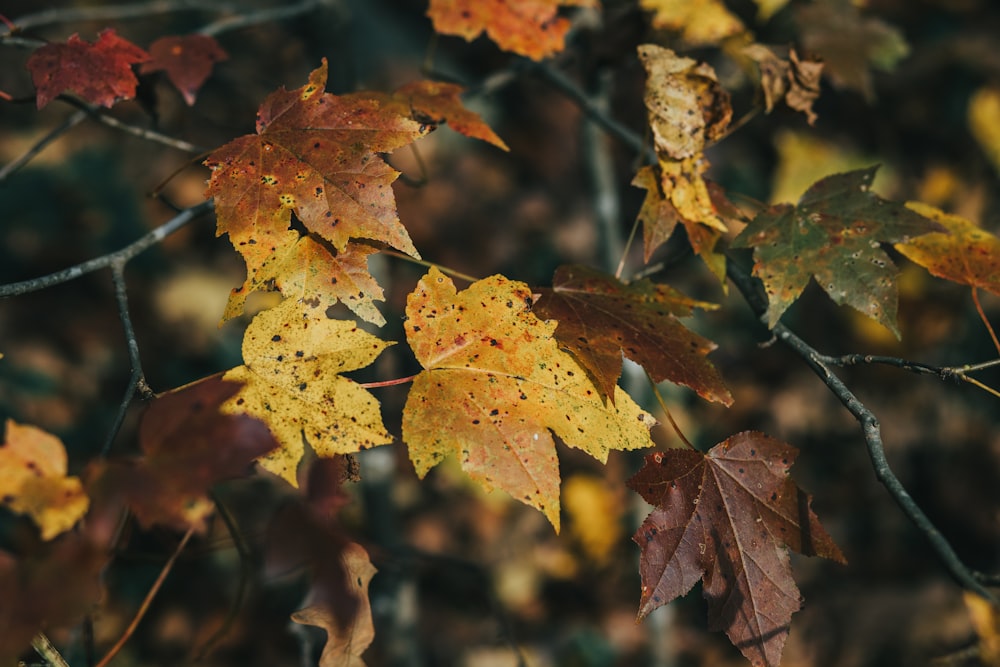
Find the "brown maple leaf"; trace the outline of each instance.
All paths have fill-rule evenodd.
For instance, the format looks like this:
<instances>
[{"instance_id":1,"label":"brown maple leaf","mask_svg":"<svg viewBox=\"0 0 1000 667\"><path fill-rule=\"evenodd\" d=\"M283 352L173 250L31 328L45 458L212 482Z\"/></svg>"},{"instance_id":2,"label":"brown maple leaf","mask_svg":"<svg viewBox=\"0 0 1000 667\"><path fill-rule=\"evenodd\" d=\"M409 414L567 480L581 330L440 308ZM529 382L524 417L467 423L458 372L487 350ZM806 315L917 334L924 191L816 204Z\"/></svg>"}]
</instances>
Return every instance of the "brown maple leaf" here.
<instances>
[{"instance_id":1,"label":"brown maple leaf","mask_svg":"<svg viewBox=\"0 0 1000 667\"><path fill-rule=\"evenodd\" d=\"M113 29L106 29L100 33L96 42L92 43L80 39L77 34L71 35L67 42L46 44L33 53L27 64L37 91L37 108L42 108L58 95L68 90L75 92L88 102L110 107L120 99L130 99L134 97L138 82L130 66L150 59L150 54L134 44L118 36Z\"/></svg>"},{"instance_id":2,"label":"brown maple leaf","mask_svg":"<svg viewBox=\"0 0 1000 667\"><path fill-rule=\"evenodd\" d=\"M182 36L169 36L158 39L151 44L149 50L151 59L140 66L140 75L163 70L170 81L181 93L189 107L194 104L197 92L210 75L215 63L226 60L229 56L212 36L196 34Z\"/></svg>"},{"instance_id":3,"label":"brown maple leaf","mask_svg":"<svg viewBox=\"0 0 1000 667\"><path fill-rule=\"evenodd\" d=\"M792 614L800 608L800 594L792 578L787 548L845 563L843 555L809 507L810 499L787 475L797 451L785 443L756 432L740 432L704 453L677 449L647 455L644 466L627 484L655 508L632 538L642 549L640 568L642 587L639 618L689 591L700 578L708 607L710 629L724 630L729 638L755 666L778 666Z\"/></svg>"},{"instance_id":4,"label":"brown maple leaf","mask_svg":"<svg viewBox=\"0 0 1000 667\"><path fill-rule=\"evenodd\" d=\"M596 0L431 0L427 14L432 20L435 30L441 34L458 35L470 42L484 32L502 49L538 60L551 56L563 49L565 36L570 26L569 21L556 15L559 6L596 6Z\"/></svg>"},{"instance_id":5,"label":"brown maple leaf","mask_svg":"<svg viewBox=\"0 0 1000 667\"><path fill-rule=\"evenodd\" d=\"M534 313L540 317L557 320L556 339L582 363L597 381L598 387L611 399L622 368L622 354L644 367L656 383L666 380L692 388L704 398L730 405L733 399L714 366L704 357L717 346L688 329L675 317L691 315L694 307L715 309L715 305L690 299L669 287L642 280L626 285L609 275L583 266L564 266L557 269L551 289L539 289L541 296L533 306Z\"/></svg>"},{"instance_id":6,"label":"brown maple leaf","mask_svg":"<svg viewBox=\"0 0 1000 667\"><path fill-rule=\"evenodd\" d=\"M813 126L818 116L811 107L820 94L820 79L824 63L813 60L800 60L795 50L791 49L786 60L777 55L774 50L761 44L753 44L744 48L742 52L756 62L760 70L761 86L764 96L766 113L770 113L779 101L784 100L788 107L806 114L808 123Z\"/></svg>"}]
</instances>

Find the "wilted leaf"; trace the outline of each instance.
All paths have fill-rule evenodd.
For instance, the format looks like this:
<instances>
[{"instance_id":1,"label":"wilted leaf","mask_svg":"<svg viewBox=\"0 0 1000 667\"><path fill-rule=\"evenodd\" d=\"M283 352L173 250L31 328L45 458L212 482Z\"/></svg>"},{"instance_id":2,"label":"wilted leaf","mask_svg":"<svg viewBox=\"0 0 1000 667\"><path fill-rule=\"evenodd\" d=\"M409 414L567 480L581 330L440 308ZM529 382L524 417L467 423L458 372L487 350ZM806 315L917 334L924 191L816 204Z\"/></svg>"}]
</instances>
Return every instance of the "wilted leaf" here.
<instances>
[{"instance_id":1,"label":"wilted leaf","mask_svg":"<svg viewBox=\"0 0 1000 667\"><path fill-rule=\"evenodd\" d=\"M367 366L391 343L381 340L357 327L354 321L307 318L294 299L286 299L277 306L258 314L246 330L242 348L245 365L227 371L223 379L244 383L241 391L225 403L224 412L231 414L246 414L265 422L279 443L279 448L258 460L262 467L297 487L296 471L304 452L304 439L320 457L354 452L393 440L383 426L378 402L367 390L338 374Z\"/></svg>"},{"instance_id":2,"label":"wilted leaf","mask_svg":"<svg viewBox=\"0 0 1000 667\"><path fill-rule=\"evenodd\" d=\"M695 307L716 308L714 304L695 301L666 286L642 280L626 285L611 276L583 266L563 266L556 270L552 289L540 289L541 297L533 307L536 316L559 321L554 335L560 344L574 355L596 380L596 384L606 396L613 398L622 367L622 354L643 367L657 383L666 380L689 387L706 399L730 405L733 399L717 371L705 357L716 345L688 329L674 316L688 316Z\"/></svg>"},{"instance_id":3,"label":"wilted leaf","mask_svg":"<svg viewBox=\"0 0 1000 667\"><path fill-rule=\"evenodd\" d=\"M89 102L110 107L119 99L130 99L134 97L138 82L131 68L133 64L150 60L150 54L134 44L118 36L112 28L100 32L97 42L91 43L80 39L77 34L72 34L66 43L51 43L38 48L26 63L37 91L37 108L42 108L64 91L73 91Z\"/></svg>"},{"instance_id":4,"label":"wilted leaf","mask_svg":"<svg viewBox=\"0 0 1000 667\"><path fill-rule=\"evenodd\" d=\"M995 169L1000 173L1000 89L992 85L978 89L971 97L968 104L968 125L973 136Z\"/></svg>"},{"instance_id":5,"label":"wilted leaf","mask_svg":"<svg viewBox=\"0 0 1000 667\"><path fill-rule=\"evenodd\" d=\"M233 289L223 316L223 321L243 314L247 296L254 291L278 289L284 297L297 300L301 310L316 319L325 319L327 309L341 301L362 319L380 326L385 325L385 319L374 304L374 300L383 300L383 291L368 270L367 258L378 248L351 241L343 251L334 251L310 236L300 236L296 231L288 230L288 242L281 242L256 272L249 274L243 286Z\"/></svg>"},{"instance_id":6,"label":"wilted leaf","mask_svg":"<svg viewBox=\"0 0 1000 667\"><path fill-rule=\"evenodd\" d=\"M604 462L612 449L627 450L651 446L648 430L654 421L617 387L614 405L606 405L584 368L569 354L561 351L553 334L556 324L542 321L530 311L531 291L526 285L498 276L482 279L458 294L451 280L433 268L408 297L406 331L411 348L424 370L414 379L403 414L402 431L414 466L420 478L449 455L456 455L464 471L488 489L499 487L519 500L542 511L559 530L559 469L552 435Z\"/></svg>"},{"instance_id":7,"label":"wilted leaf","mask_svg":"<svg viewBox=\"0 0 1000 667\"><path fill-rule=\"evenodd\" d=\"M726 5L720 0L641 0L640 4L643 9L653 12L652 22L653 28L679 31L682 39L690 46L715 45L726 38L746 31L742 21L727 9Z\"/></svg>"},{"instance_id":8,"label":"wilted leaf","mask_svg":"<svg viewBox=\"0 0 1000 667\"><path fill-rule=\"evenodd\" d=\"M569 20L556 16L559 6L596 6L596 0L431 0L427 13L431 19L436 32L443 34L460 36L471 42L484 31L501 49L523 55L536 60L541 60L563 50L565 36L570 26Z\"/></svg>"},{"instance_id":9,"label":"wilted leaf","mask_svg":"<svg viewBox=\"0 0 1000 667\"><path fill-rule=\"evenodd\" d=\"M482 119L479 115L467 109L461 102L460 95L464 89L460 86L454 84L432 81L419 81L402 86L393 95L408 105L411 111L410 115L418 120L434 124L446 123L454 130L469 137L486 141L508 152L508 147Z\"/></svg>"},{"instance_id":10,"label":"wilted leaf","mask_svg":"<svg viewBox=\"0 0 1000 667\"><path fill-rule=\"evenodd\" d=\"M754 247L753 273L762 280L769 299L768 324L773 327L784 312L798 298L812 276L837 304L848 304L882 324L899 336L896 320L897 298L895 265L879 246L880 242L906 242L912 237L942 229L939 225L897 203L883 199L869 190L877 167L829 176L815 183L802 197L797 206L778 204L760 213L733 242L732 247Z\"/></svg>"},{"instance_id":11,"label":"wilted leaf","mask_svg":"<svg viewBox=\"0 0 1000 667\"><path fill-rule=\"evenodd\" d=\"M158 396L144 413L139 428L139 440L144 456L124 461L113 461L98 465L91 475L102 488L122 495L143 526L162 525L185 531L192 527L201 533L207 528L206 519L215 509L208 497L209 489L219 482L244 476L249 472L254 460L275 448L277 444L267 427L260 421L243 414L223 414L219 408L240 389L239 383L223 381L216 375L198 382Z\"/></svg>"},{"instance_id":12,"label":"wilted leaf","mask_svg":"<svg viewBox=\"0 0 1000 667\"><path fill-rule=\"evenodd\" d=\"M842 554L809 507L810 498L786 475L797 453L791 446L757 432L745 432L730 437L706 453L676 449L647 455L644 466L628 484L655 508L632 538L642 549L640 568L643 589L639 615L641 619L658 607L688 592L700 578L703 582L703 595L708 601L709 629L724 630L730 639L755 666L778 666L792 614L800 608L800 594L792 578L787 549L844 562Z\"/></svg>"},{"instance_id":13,"label":"wilted leaf","mask_svg":"<svg viewBox=\"0 0 1000 667\"><path fill-rule=\"evenodd\" d=\"M780 57L771 49L761 44L752 44L741 51L759 65L761 76L761 87L764 94L766 112L771 112L778 100L784 100L789 107L806 114L808 123L813 126L817 117L811 106L820 94L820 79L823 67L823 62L810 60L800 61L794 49L790 49L788 61Z\"/></svg>"},{"instance_id":14,"label":"wilted leaf","mask_svg":"<svg viewBox=\"0 0 1000 667\"><path fill-rule=\"evenodd\" d=\"M368 586L377 569L370 562L367 552L359 545L351 543L342 551L342 561L350 582L350 591L359 602L355 617L345 625L337 622L334 614L326 606L314 605L295 612L291 616L292 620L298 623L317 626L326 630L328 637L319 661L319 667L364 667L364 663L360 656L374 640L374 628L368 594Z\"/></svg>"},{"instance_id":15,"label":"wilted leaf","mask_svg":"<svg viewBox=\"0 0 1000 667\"><path fill-rule=\"evenodd\" d=\"M8 418L6 425L5 439L0 449L0 503L14 512L28 515L38 526L43 540L50 540L71 528L87 512L89 500L78 477L67 477L67 457L65 449L59 438L31 425L21 425Z\"/></svg>"},{"instance_id":16,"label":"wilted leaf","mask_svg":"<svg viewBox=\"0 0 1000 667\"><path fill-rule=\"evenodd\" d=\"M941 225L947 232L926 234L906 243L896 243L895 248L910 260L927 269L931 274L954 282L984 289L1000 296L1000 238L980 228L970 221L958 216L948 214L934 207L917 202L907 202L907 208Z\"/></svg>"},{"instance_id":17,"label":"wilted leaf","mask_svg":"<svg viewBox=\"0 0 1000 667\"><path fill-rule=\"evenodd\" d=\"M150 45L150 60L141 65L140 73L145 74L157 71L164 71L170 81L180 92L189 106L194 104L197 92L210 75L215 63L226 60L228 56L213 37L199 34L192 34L184 36L170 36L159 38Z\"/></svg>"},{"instance_id":18,"label":"wilted leaf","mask_svg":"<svg viewBox=\"0 0 1000 667\"><path fill-rule=\"evenodd\" d=\"M901 32L896 28L878 19L862 16L856 4L847 0L826 0L796 7L794 16L804 50L821 58L826 66L825 70L836 85L852 88L862 93L869 101L875 98L870 67L875 67L884 71L892 71L898 62L909 53L909 48Z\"/></svg>"},{"instance_id":19,"label":"wilted leaf","mask_svg":"<svg viewBox=\"0 0 1000 667\"><path fill-rule=\"evenodd\" d=\"M378 97L361 94L337 96L323 92L327 76L326 61L311 74L308 85L293 91L280 90L267 97L257 115L257 135L243 136L214 151L205 162L213 169L206 195L214 198L219 234L228 233L234 246L244 257L250 282L275 253L285 254L298 237L288 234L292 210L308 231L330 243L338 252L345 250L350 238L373 239L417 257L407 231L398 220L391 184L399 175L378 155L409 143L429 131L431 127L401 116Z\"/></svg>"}]
</instances>

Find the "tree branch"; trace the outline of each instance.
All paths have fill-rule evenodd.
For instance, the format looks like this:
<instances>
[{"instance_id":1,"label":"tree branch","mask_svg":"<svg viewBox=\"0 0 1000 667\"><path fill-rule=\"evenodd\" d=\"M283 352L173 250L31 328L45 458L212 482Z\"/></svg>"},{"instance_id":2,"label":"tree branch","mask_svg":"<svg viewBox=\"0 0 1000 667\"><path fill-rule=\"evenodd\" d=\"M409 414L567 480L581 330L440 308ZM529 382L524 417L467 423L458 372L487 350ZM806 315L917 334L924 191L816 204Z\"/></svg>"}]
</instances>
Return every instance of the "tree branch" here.
<instances>
[{"instance_id":1,"label":"tree branch","mask_svg":"<svg viewBox=\"0 0 1000 667\"><path fill-rule=\"evenodd\" d=\"M56 98L85 112L95 120L105 125L143 139L165 145L187 153L199 154L204 153L206 149L182 140L151 130L130 125L102 111L99 106L85 102L69 95L61 94Z\"/></svg>"},{"instance_id":2,"label":"tree branch","mask_svg":"<svg viewBox=\"0 0 1000 667\"><path fill-rule=\"evenodd\" d=\"M68 117L63 123L52 130L33 145L21 155L5 165L0 171L0 182L5 180L35 157L49 144L84 120L88 115L87 111L81 110Z\"/></svg>"},{"instance_id":3,"label":"tree branch","mask_svg":"<svg viewBox=\"0 0 1000 667\"><path fill-rule=\"evenodd\" d=\"M904 513L925 536L954 579L964 588L975 592L990 601L993 605L1000 606L1000 600L984 587L974 572L963 563L947 540L919 507L892 471L885 454L878 421L875 416L830 369L823 356L779 322L772 330L774 336L802 358L861 425L868 452L877 478ZM766 325L767 301L759 286L747 272L731 259L727 264L727 275L739 290L758 318Z\"/></svg>"},{"instance_id":4,"label":"tree branch","mask_svg":"<svg viewBox=\"0 0 1000 667\"><path fill-rule=\"evenodd\" d=\"M181 228L202 214L212 210L214 203L210 200L185 210L170 220L134 242L117 251L81 263L45 276L0 286L0 297L18 296L70 281L97 270L110 267L117 262L126 262Z\"/></svg>"}]
</instances>

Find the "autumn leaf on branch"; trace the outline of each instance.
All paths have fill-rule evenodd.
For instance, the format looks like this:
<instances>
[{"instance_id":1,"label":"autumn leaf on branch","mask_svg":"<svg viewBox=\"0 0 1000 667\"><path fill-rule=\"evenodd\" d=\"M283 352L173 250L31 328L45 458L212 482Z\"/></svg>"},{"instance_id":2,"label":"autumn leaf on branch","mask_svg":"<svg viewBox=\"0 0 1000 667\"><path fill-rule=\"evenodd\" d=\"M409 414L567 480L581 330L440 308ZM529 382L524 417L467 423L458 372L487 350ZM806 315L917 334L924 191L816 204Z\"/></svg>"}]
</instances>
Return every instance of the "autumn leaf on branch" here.
<instances>
[{"instance_id":1,"label":"autumn leaf on branch","mask_svg":"<svg viewBox=\"0 0 1000 667\"><path fill-rule=\"evenodd\" d=\"M917 202L907 202L907 208L941 225L947 232L929 233L904 243L897 243L894 247L907 258L925 268L933 275L953 282L983 289L1000 296L1000 238L980 228L972 222L956 215L950 215L934 207Z\"/></svg>"},{"instance_id":2,"label":"autumn leaf on branch","mask_svg":"<svg viewBox=\"0 0 1000 667\"><path fill-rule=\"evenodd\" d=\"M51 43L38 48L26 63L37 91L37 107L41 109L64 91L73 91L89 102L110 108L117 100L134 98L138 82L131 65L149 60L151 55L134 44L120 37L110 28L100 33L96 42L90 43L73 34L65 43Z\"/></svg>"},{"instance_id":3,"label":"autumn leaf on branch","mask_svg":"<svg viewBox=\"0 0 1000 667\"><path fill-rule=\"evenodd\" d=\"M716 347L714 343L687 329L676 317L690 315L694 308L715 308L715 305L690 299L669 287L642 280L626 285L610 275L582 266L564 266L557 269L551 289L539 289L540 296L532 311L541 318L557 320L556 338L590 373L605 396L613 398L622 367L622 355L643 366L656 383L666 380L689 387L706 399L730 405L733 399L718 372L705 356Z\"/></svg>"},{"instance_id":4,"label":"autumn leaf on branch","mask_svg":"<svg viewBox=\"0 0 1000 667\"><path fill-rule=\"evenodd\" d=\"M454 130L466 136L482 140L509 152L508 146L483 120L479 115L466 108L461 101L460 96L464 89L456 84L433 81L418 81L404 85L393 94L393 98L405 104L409 111L409 115L416 120L437 125L445 123Z\"/></svg>"},{"instance_id":5,"label":"autumn leaf on branch","mask_svg":"<svg viewBox=\"0 0 1000 667\"><path fill-rule=\"evenodd\" d=\"M225 414L220 411L221 405L240 390L240 383L224 381L216 375L192 384L157 396L143 415L139 430L139 440L143 456L127 460L119 460L96 464L88 469L89 487L100 487L103 494L120 494L142 526L164 525L183 532L193 527L203 533L215 507L208 497L209 490L218 482L245 476L256 459L274 449L277 444L267 427L260 421L244 414Z\"/></svg>"},{"instance_id":6,"label":"autumn leaf on branch","mask_svg":"<svg viewBox=\"0 0 1000 667\"><path fill-rule=\"evenodd\" d=\"M722 630L754 666L778 666L792 614L800 608L801 598L791 574L787 549L844 563L845 558L809 507L810 499L787 475L797 451L787 444L757 432L743 432L729 438L705 453L679 448L647 455L644 467L627 484L655 508L632 538L642 551L640 566L642 589L639 619L670 601L687 593L700 578L708 605L709 629Z\"/></svg>"},{"instance_id":7,"label":"autumn leaf on branch","mask_svg":"<svg viewBox=\"0 0 1000 667\"><path fill-rule=\"evenodd\" d=\"M812 60L800 60L795 50L790 48L787 61L778 55L769 47L755 43L742 49L742 53L757 63L760 70L761 88L763 92L766 112L770 113L778 102L784 100L788 107L806 114L809 125L813 125L818 117L812 108L813 103L820 95L820 79L823 67L823 62Z\"/></svg>"},{"instance_id":8,"label":"autumn leaf on branch","mask_svg":"<svg viewBox=\"0 0 1000 667\"><path fill-rule=\"evenodd\" d=\"M298 487L296 472L304 451L304 439L321 458L353 452L393 441L383 425L378 402L367 390L339 374L367 366L390 344L362 330L352 321L310 318L304 315L294 299L286 299L277 306L257 314L245 332L242 349L244 364L225 373L224 379L243 383L241 390L224 404L223 413L245 414L263 421L275 436L280 447L259 459L260 466Z\"/></svg>"},{"instance_id":9,"label":"autumn leaf on branch","mask_svg":"<svg viewBox=\"0 0 1000 667\"><path fill-rule=\"evenodd\" d=\"M28 515L38 527L43 540L50 540L73 527L87 511L90 503L79 478L67 476L67 453L59 438L31 425L21 425L8 418L3 442L0 446L0 504L17 513Z\"/></svg>"},{"instance_id":10,"label":"autumn leaf on branch","mask_svg":"<svg viewBox=\"0 0 1000 667\"><path fill-rule=\"evenodd\" d=\"M658 158L657 167L642 167L632 184L647 190L647 195L639 214L644 234L644 255L647 262L655 250L670 237L678 221L684 225L695 251L721 279L724 274L724 259L713 251L718 240L727 229L715 210L707 185L702 176L709 164L703 153L707 144L720 138L728 127L732 114L728 93L720 86L711 67L688 58L679 57L668 49L648 44L639 46L639 56L647 71L645 100Z\"/></svg>"},{"instance_id":11,"label":"autumn leaf on branch","mask_svg":"<svg viewBox=\"0 0 1000 667\"><path fill-rule=\"evenodd\" d=\"M245 295L274 277L276 255L284 257L297 252L311 259L307 273L327 282L325 295L341 297L335 255L346 251L351 238L370 239L419 257L397 214L392 185L399 174L378 155L407 144L430 131L433 127L399 114L396 105L386 104L383 96L360 93L338 96L323 92L327 77L326 60L321 67L311 73L308 84L296 90L273 92L259 108L256 134L241 137L214 151L205 162L213 169L206 196L215 198L219 235L226 233L247 264L247 279L240 291ZM315 235L317 244L304 249L292 249L301 235L290 232L292 211L310 235ZM237 308L232 302L227 310L231 315ZM321 299L307 306L326 305Z\"/></svg>"},{"instance_id":12,"label":"autumn leaf on branch","mask_svg":"<svg viewBox=\"0 0 1000 667\"><path fill-rule=\"evenodd\" d=\"M502 49L540 61L563 50L565 38L570 26L568 19L557 16L559 6L596 7L598 0L430 0L427 16L432 20L435 31L441 34L460 36L470 42L484 32Z\"/></svg>"},{"instance_id":13,"label":"autumn leaf on branch","mask_svg":"<svg viewBox=\"0 0 1000 667\"><path fill-rule=\"evenodd\" d=\"M478 281L459 293L451 280L436 269L431 269L407 300L406 336L416 357L425 370L414 379L403 414L403 437L420 478L447 456L454 454L467 474L488 489L499 488L521 501L540 510L558 530L560 476L552 432L568 445L583 450L603 463L611 450L629 450L652 446L648 431L654 422L621 388L615 388L615 402L607 406L585 370L571 355L560 350L553 333L556 323L541 320L531 312L531 290L526 285L498 275Z\"/></svg>"},{"instance_id":14,"label":"autumn leaf on branch","mask_svg":"<svg viewBox=\"0 0 1000 667\"><path fill-rule=\"evenodd\" d=\"M896 321L897 303L896 266L880 246L880 242L906 242L912 237L944 229L940 225L895 202L883 199L870 190L878 166L827 177L813 184L796 205L778 204L759 213L733 242L731 247L754 247L754 275L762 280L769 299L767 315L768 325L773 327L788 307L796 300L812 276L835 303L849 305L882 324L899 337Z\"/></svg>"},{"instance_id":15,"label":"autumn leaf on branch","mask_svg":"<svg viewBox=\"0 0 1000 667\"><path fill-rule=\"evenodd\" d=\"M159 38L149 46L150 60L140 66L140 74L146 74L158 71L164 71L170 81L181 93L186 103L190 106L194 104L197 92L208 78L211 73L215 63L226 60L229 56L212 36L193 34L184 36L170 36Z\"/></svg>"},{"instance_id":16,"label":"autumn leaf on branch","mask_svg":"<svg viewBox=\"0 0 1000 667\"><path fill-rule=\"evenodd\" d=\"M652 23L654 28L679 32L682 40L689 46L701 46L718 44L725 39L745 32L745 27L741 20L731 12L721 0L640 0L640 5L644 10L653 12Z\"/></svg>"}]
</instances>

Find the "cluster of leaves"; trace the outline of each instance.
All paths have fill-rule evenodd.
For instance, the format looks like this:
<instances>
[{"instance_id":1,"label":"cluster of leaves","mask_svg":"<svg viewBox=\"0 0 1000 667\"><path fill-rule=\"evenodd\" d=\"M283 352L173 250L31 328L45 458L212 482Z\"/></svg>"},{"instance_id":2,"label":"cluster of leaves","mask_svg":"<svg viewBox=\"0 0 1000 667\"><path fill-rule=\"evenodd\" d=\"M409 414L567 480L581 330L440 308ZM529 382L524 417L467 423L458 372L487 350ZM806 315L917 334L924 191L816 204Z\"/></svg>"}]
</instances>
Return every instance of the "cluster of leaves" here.
<instances>
[{"instance_id":1,"label":"cluster of leaves","mask_svg":"<svg viewBox=\"0 0 1000 667\"><path fill-rule=\"evenodd\" d=\"M252 462L295 487L307 445L322 460L394 442L372 390L344 374L370 366L390 344L352 319L338 318L337 303L375 329L387 323L377 304L384 291L367 267L370 256L390 250L421 258L396 207L392 184L399 175L384 156L418 140L442 124L506 150L505 142L460 102L462 87L435 81L416 81L391 93L363 92L328 94L325 60L300 88L276 90L259 105L255 133L234 139L205 158L212 173L205 195L214 202L218 235L226 235L246 264L246 281L232 292L222 319L242 316L250 293L276 290L282 301L255 316L244 334L242 365L153 399L139 429L142 457L93 463L79 478L68 476L62 443L37 429L9 422L0 455L3 505L36 521L42 541L56 540L39 564L3 555L0 590L33 600L50 580L25 568L50 569L77 559L95 576L111 540L109 519L126 506L141 525L200 532L214 509L207 492L217 482L246 474ZM559 531L561 485L555 439L604 463L611 452L651 448L655 419L618 385L624 356L643 367L653 383L670 381L724 407L734 403L723 377L707 357L716 344L686 328L680 319L713 306L646 279L628 280L586 267L568 264L557 269L550 287L537 287L497 274L458 289L444 269L432 267L406 299L404 340L422 369L413 379L402 415L402 440L420 478L450 456L484 489L497 488L541 512ZM657 161L636 172L634 184L647 192L637 220L643 225L645 263L681 227L692 249L722 285L736 249L753 248L754 270L768 296L767 324L773 328L812 278L837 304L848 304L898 334L896 268L882 246L888 244L940 277L999 293L995 272L1000 240L970 223L921 204L895 204L870 191L875 167L831 176L814 184L796 204L777 204L748 215L731 204L722 189L706 180L706 147L725 138L734 114L729 96L712 67L653 43L637 49L647 77L645 100ZM642 552L640 618L702 582L712 628L724 631L754 665L777 665L799 597L791 572L787 549L844 562L844 557L809 507L809 497L787 477L795 449L760 432L731 435L705 454L692 448L653 452L629 485L655 508L633 537ZM103 107L135 96L134 64L143 73L163 70L189 105L224 51L208 36L165 37L144 50L107 30L92 44L76 37L39 48L28 62L41 108L68 91ZM814 123L821 71L869 93L868 65L889 66L902 50L891 28L862 19L852 4L823 21L820 6L801 9L804 52L821 53L825 62L753 43L738 52L759 67L761 94L768 112L782 101ZM365 588L374 571L362 548L336 535L313 562L317 601L292 618L329 631L322 666L357 665L373 634ZM438 32L472 39L484 31L499 47L538 60L560 51L570 25L556 5L591 6L590 2L433 2L428 12ZM679 31L689 45L706 45L747 33L743 24L720 3L644 2L656 27ZM0 642L0 661L19 652L42 626L59 622L90 600L74 591L74 602L18 619L17 630ZM862 23L869 48L850 50L830 37L838 22ZM305 532L325 530L306 512L292 522ZM764 19L784 3L758 2ZM66 533L82 518L87 530Z\"/></svg>"}]
</instances>

